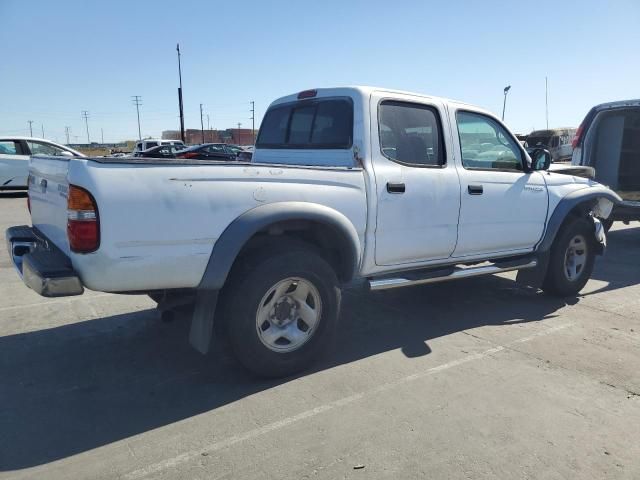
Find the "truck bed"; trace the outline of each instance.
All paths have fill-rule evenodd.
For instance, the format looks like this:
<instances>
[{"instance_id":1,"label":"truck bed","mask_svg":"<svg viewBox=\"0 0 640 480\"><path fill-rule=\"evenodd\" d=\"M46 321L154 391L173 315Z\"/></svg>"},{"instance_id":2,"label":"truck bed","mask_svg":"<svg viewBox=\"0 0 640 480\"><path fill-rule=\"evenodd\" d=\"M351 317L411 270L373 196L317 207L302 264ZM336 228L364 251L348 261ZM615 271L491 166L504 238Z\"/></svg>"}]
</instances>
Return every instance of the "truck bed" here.
<instances>
[{"instance_id":1,"label":"truck bed","mask_svg":"<svg viewBox=\"0 0 640 480\"><path fill-rule=\"evenodd\" d=\"M363 170L358 168L263 165L250 163L171 159L103 158L63 159L59 157L35 156L31 163L32 182L30 192L33 225L68 256L86 288L114 292L197 287L200 282L216 240L233 220L256 206L276 202L314 202L333 208L345 216L355 225L362 244L366 227L366 190ZM100 246L96 252L85 254L71 253L66 235L66 193L70 184L84 188L92 194L97 204L100 227Z\"/></svg>"}]
</instances>

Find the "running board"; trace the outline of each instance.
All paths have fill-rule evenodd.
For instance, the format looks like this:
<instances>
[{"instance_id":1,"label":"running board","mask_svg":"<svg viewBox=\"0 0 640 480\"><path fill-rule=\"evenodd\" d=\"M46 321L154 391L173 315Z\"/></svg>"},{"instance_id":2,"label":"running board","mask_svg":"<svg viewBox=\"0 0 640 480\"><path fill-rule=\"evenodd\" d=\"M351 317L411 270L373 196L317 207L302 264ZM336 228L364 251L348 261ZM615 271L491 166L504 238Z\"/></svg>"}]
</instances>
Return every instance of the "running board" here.
<instances>
[{"instance_id":1,"label":"running board","mask_svg":"<svg viewBox=\"0 0 640 480\"><path fill-rule=\"evenodd\" d=\"M529 258L525 261L520 263L512 262L503 262L502 265L496 264L468 267L453 267L447 270L435 270L428 272L423 272L423 275L418 276L414 273L406 276L411 278L398 277L394 278L389 277L380 279L369 280L369 286L372 291L391 289L424 284L441 282L465 278L533 268L538 265L538 260Z\"/></svg>"}]
</instances>

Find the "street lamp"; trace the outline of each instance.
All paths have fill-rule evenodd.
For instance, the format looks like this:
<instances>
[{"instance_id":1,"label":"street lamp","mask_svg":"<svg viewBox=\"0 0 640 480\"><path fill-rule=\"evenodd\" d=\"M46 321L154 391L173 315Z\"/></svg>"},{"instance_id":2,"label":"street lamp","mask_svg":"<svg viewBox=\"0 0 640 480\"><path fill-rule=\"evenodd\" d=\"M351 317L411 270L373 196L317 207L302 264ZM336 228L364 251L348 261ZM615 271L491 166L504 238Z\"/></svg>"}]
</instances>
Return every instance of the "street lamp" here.
<instances>
[{"instance_id":1,"label":"street lamp","mask_svg":"<svg viewBox=\"0 0 640 480\"><path fill-rule=\"evenodd\" d=\"M506 106L506 102L507 94L511 87L510 85L504 88L504 97L503 108L502 117L502 121L504 121L505 110Z\"/></svg>"}]
</instances>

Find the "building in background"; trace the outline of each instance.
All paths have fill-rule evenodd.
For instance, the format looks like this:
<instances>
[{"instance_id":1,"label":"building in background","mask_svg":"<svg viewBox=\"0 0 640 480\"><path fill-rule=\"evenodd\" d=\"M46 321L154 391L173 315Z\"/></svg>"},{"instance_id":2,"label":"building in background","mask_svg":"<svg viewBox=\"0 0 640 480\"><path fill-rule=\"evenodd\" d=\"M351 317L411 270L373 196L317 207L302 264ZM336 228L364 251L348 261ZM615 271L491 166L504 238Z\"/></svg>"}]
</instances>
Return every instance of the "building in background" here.
<instances>
[{"instance_id":1,"label":"building in background","mask_svg":"<svg viewBox=\"0 0 640 480\"><path fill-rule=\"evenodd\" d=\"M242 145L252 145L254 142L254 136L251 129L239 129L216 130L204 130L204 143L224 143ZM199 129L185 129L185 140L187 144L198 144L203 143L202 131ZM168 130L162 132L162 139L167 139L180 140L180 131L176 130Z\"/></svg>"}]
</instances>

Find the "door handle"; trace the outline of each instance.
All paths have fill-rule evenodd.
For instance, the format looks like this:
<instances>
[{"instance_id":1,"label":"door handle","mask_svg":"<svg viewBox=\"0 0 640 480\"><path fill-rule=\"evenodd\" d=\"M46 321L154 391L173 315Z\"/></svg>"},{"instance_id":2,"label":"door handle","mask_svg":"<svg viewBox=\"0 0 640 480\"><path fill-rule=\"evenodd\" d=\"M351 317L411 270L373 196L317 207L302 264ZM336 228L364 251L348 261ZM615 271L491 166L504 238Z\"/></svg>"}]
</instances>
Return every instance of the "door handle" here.
<instances>
[{"instance_id":1,"label":"door handle","mask_svg":"<svg viewBox=\"0 0 640 480\"><path fill-rule=\"evenodd\" d=\"M403 183L387 183L386 187L388 193L398 194L406 192L405 191L405 184Z\"/></svg>"},{"instance_id":2,"label":"door handle","mask_svg":"<svg viewBox=\"0 0 640 480\"><path fill-rule=\"evenodd\" d=\"M483 185L468 185L468 193L471 195L482 195L483 193Z\"/></svg>"}]
</instances>

